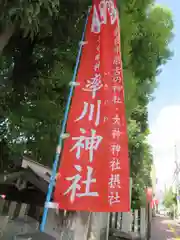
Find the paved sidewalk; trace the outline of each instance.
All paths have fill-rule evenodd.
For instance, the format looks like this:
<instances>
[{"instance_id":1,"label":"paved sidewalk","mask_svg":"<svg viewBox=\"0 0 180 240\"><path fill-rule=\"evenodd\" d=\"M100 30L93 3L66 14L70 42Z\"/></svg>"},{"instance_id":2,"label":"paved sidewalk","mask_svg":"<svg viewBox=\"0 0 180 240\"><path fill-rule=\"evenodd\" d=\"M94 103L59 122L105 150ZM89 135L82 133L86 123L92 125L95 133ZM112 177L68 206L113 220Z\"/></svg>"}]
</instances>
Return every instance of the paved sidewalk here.
<instances>
[{"instance_id":1,"label":"paved sidewalk","mask_svg":"<svg viewBox=\"0 0 180 240\"><path fill-rule=\"evenodd\" d=\"M173 240L178 239L180 240L180 226L177 222L166 217L157 216L155 217L154 217L152 221L151 232L151 240Z\"/></svg>"}]
</instances>

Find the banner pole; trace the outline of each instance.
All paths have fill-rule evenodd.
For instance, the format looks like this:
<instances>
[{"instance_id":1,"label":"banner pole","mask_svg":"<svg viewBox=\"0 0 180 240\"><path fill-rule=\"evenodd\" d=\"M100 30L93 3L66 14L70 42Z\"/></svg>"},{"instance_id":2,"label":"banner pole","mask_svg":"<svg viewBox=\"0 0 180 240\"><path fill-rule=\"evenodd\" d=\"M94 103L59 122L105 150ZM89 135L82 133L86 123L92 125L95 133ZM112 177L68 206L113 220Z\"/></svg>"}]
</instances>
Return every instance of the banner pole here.
<instances>
[{"instance_id":1,"label":"banner pole","mask_svg":"<svg viewBox=\"0 0 180 240\"><path fill-rule=\"evenodd\" d=\"M56 151L55 158L53 163L52 172L49 185L48 188L43 214L41 223L40 227L40 231L43 232L44 232L46 221L47 220L48 208L52 207L50 203L53 191L56 175L57 170L60 156L62 147L63 139L63 135L65 135L66 124L67 122L69 110L71 104L71 100L73 95L73 91L75 86L76 78L77 73L81 55L82 49L82 48L84 44L85 33L89 15L90 10L89 8L87 15L83 31L81 41L79 45L79 49L78 54L76 60L76 64L74 70L73 76L72 78L70 90L66 106L61 132L59 136L58 143Z\"/></svg>"}]
</instances>

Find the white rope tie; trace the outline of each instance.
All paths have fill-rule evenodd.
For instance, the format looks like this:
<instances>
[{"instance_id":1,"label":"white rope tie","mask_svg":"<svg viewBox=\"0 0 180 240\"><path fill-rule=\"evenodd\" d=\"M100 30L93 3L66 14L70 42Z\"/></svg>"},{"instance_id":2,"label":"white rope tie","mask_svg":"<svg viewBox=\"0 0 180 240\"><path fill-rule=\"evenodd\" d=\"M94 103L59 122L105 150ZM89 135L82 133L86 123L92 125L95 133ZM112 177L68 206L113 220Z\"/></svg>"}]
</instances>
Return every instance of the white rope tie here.
<instances>
[{"instance_id":1,"label":"white rope tie","mask_svg":"<svg viewBox=\"0 0 180 240\"><path fill-rule=\"evenodd\" d=\"M66 139L70 137L70 134L69 133L65 133L61 135L62 140L63 139Z\"/></svg>"},{"instance_id":2,"label":"white rope tie","mask_svg":"<svg viewBox=\"0 0 180 240\"><path fill-rule=\"evenodd\" d=\"M71 86L75 86L74 87L81 85L80 84L79 82L71 82L73 81L69 82L70 87Z\"/></svg>"},{"instance_id":3,"label":"white rope tie","mask_svg":"<svg viewBox=\"0 0 180 240\"><path fill-rule=\"evenodd\" d=\"M45 204L45 208L58 209L59 209L59 204L54 202L46 202Z\"/></svg>"},{"instance_id":4,"label":"white rope tie","mask_svg":"<svg viewBox=\"0 0 180 240\"><path fill-rule=\"evenodd\" d=\"M80 46L84 46L84 45L88 44L88 41L80 41L79 44Z\"/></svg>"}]
</instances>

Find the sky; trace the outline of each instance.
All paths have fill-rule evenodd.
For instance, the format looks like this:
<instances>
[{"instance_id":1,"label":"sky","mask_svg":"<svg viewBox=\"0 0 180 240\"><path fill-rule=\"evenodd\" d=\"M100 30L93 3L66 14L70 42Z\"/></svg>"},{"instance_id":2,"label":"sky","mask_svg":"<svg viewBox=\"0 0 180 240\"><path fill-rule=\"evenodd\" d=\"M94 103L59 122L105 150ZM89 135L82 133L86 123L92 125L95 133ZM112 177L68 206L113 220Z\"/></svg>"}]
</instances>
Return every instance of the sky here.
<instances>
[{"instance_id":1,"label":"sky","mask_svg":"<svg viewBox=\"0 0 180 240\"><path fill-rule=\"evenodd\" d=\"M179 1L175 0L157 0L157 3L167 6L171 10L173 14L174 22L174 32L175 36L170 46L170 48L174 51L174 55L172 59L163 67L162 72L157 78L159 85L155 92L154 91L155 100L149 104L149 121L151 134L149 138L149 141L153 148L154 162L155 162L157 178L158 178L158 189L164 189L165 184L170 186L172 183L172 179L173 173L175 169L175 156L174 145L178 146L177 147L177 151L180 161L180 22Z\"/></svg>"}]
</instances>

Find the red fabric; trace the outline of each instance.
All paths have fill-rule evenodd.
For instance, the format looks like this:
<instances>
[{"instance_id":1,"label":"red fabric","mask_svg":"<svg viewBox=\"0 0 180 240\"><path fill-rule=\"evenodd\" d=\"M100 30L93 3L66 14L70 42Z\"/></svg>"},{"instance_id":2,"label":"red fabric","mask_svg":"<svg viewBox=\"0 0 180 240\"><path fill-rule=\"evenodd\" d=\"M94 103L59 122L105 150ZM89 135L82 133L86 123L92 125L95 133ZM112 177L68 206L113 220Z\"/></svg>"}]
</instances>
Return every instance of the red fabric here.
<instances>
[{"instance_id":1,"label":"red fabric","mask_svg":"<svg viewBox=\"0 0 180 240\"><path fill-rule=\"evenodd\" d=\"M146 189L146 193L147 201L150 201L148 202L152 201L153 194L152 190L153 189L149 187L149 188Z\"/></svg>"},{"instance_id":2,"label":"red fabric","mask_svg":"<svg viewBox=\"0 0 180 240\"><path fill-rule=\"evenodd\" d=\"M151 204L152 208L158 205L158 200L154 198L151 202Z\"/></svg>"},{"instance_id":3,"label":"red fabric","mask_svg":"<svg viewBox=\"0 0 180 240\"><path fill-rule=\"evenodd\" d=\"M151 208L153 208L158 205L158 200L156 199L152 199L151 202Z\"/></svg>"},{"instance_id":4,"label":"red fabric","mask_svg":"<svg viewBox=\"0 0 180 240\"><path fill-rule=\"evenodd\" d=\"M85 41L88 41L83 47L83 49L76 82L81 85L75 87L74 93L68 118L66 133L70 133L70 137L64 141L64 145L62 151L61 164L59 170L59 176L56 184L54 198L55 202L59 203L60 208L68 210L82 210L96 212L125 212L130 210L129 191L129 171L128 148L128 141L126 129L124 98L123 80L121 59L120 46L120 33L118 17L116 10L113 12L113 6L106 11L98 9L100 0L94 0L94 5L91 10L86 30ZM89 148L93 133L96 141L91 150ZM88 170L92 181L90 185L86 184ZM80 137L82 141L79 149L75 147ZM75 189L71 189L74 182ZM107 13L107 21L105 23L106 17L105 13ZM112 14L110 20L110 10ZM93 112L92 116L89 112Z\"/></svg>"}]
</instances>

